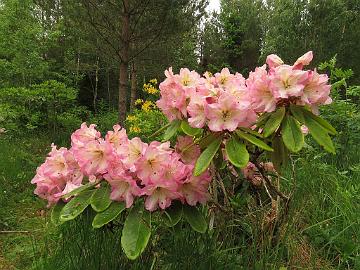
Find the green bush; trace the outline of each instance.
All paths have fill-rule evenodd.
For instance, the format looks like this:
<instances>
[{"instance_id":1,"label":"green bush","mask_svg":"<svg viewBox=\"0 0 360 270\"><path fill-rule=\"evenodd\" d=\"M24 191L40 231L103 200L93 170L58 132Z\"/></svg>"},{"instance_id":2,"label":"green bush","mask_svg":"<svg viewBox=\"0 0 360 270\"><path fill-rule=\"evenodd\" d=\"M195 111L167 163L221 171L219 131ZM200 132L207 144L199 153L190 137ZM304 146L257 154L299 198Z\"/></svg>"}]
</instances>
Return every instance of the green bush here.
<instances>
[{"instance_id":1,"label":"green bush","mask_svg":"<svg viewBox=\"0 0 360 270\"><path fill-rule=\"evenodd\" d=\"M87 118L89 114L86 108L77 104L77 90L66 86L65 84L53 80L51 81L46 81L40 84L34 85L29 88L18 87L6 88L0 89L0 127L13 131L26 129L31 130L41 128L45 128L55 133L62 129L69 130L74 129L80 125L83 119Z\"/></svg>"}]
</instances>

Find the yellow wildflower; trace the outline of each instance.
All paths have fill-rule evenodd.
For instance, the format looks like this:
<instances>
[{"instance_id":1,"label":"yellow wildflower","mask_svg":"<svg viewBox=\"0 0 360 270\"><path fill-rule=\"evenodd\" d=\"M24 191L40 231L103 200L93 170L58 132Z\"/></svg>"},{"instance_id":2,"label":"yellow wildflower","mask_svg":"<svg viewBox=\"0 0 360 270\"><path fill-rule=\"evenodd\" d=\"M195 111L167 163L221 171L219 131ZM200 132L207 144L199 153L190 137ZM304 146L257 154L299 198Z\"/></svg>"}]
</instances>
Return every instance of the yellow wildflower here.
<instances>
[{"instance_id":1,"label":"yellow wildflower","mask_svg":"<svg viewBox=\"0 0 360 270\"><path fill-rule=\"evenodd\" d=\"M145 101L142 99L136 99L135 104L135 105L139 105L143 103Z\"/></svg>"},{"instance_id":2,"label":"yellow wildflower","mask_svg":"<svg viewBox=\"0 0 360 270\"><path fill-rule=\"evenodd\" d=\"M157 80L155 77L153 80L152 78L149 82L152 84L157 84Z\"/></svg>"},{"instance_id":3,"label":"yellow wildflower","mask_svg":"<svg viewBox=\"0 0 360 270\"><path fill-rule=\"evenodd\" d=\"M141 132L141 129L139 127L135 126L131 126L130 128L130 132L137 133Z\"/></svg>"},{"instance_id":4,"label":"yellow wildflower","mask_svg":"<svg viewBox=\"0 0 360 270\"><path fill-rule=\"evenodd\" d=\"M142 110L146 112L148 112L152 110L153 107L154 109L155 105L152 101L147 100L147 101L144 102L142 106Z\"/></svg>"},{"instance_id":5,"label":"yellow wildflower","mask_svg":"<svg viewBox=\"0 0 360 270\"><path fill-rule=\"evenodd\" d=\"M138 119L137 118L135 115L128 115L126 119L127 121L132 122Z\"/></svg>"}]
</instances>

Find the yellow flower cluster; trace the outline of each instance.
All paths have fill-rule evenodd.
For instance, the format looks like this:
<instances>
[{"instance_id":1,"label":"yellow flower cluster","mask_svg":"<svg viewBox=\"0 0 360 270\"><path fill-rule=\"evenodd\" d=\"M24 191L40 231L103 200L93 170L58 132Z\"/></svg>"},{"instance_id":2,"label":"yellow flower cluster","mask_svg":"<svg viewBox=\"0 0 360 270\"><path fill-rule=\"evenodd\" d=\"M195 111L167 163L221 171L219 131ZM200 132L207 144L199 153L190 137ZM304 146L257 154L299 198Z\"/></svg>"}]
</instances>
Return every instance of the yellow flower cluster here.
<instances>
[{"instance_id":1,"label":"yellow flower cluster","mask_svg":"<svg viewBox=\"0 0 360 270\"><path fill-rule=\"evenodd\" d=\"M128 115L126 119L127 121L132 122L136 121L137 119L138 118L134 115Z\"/></svg>"},{"instance_id":2,"label":"yellow flower cluster","mask_svg":"<svg viewBox=\"0 0 360 270\"><path fill-rule=\"evenodd\" d=\"M131 126L130 128L130 132L134 133L138 133L142 131L141 130L139 127L135 126Z\"/></svg>"},{"instance_id":3,"label":"yellow flower cluster","mask_svg":"<svg viewBox=\"0 0 360 270\"><path fill-rule=\"evenodd\" d=\"M156 108L156 104L153 102L149 100L146 100L142 105L141 109L146 112L152 111L151 110Z\"/></svg>"},{"instance_id":4,"label":"yellow flower cluster","mask_svg":"<svg viewBox=\"0 0 360 270\"><path fill-rule=\"evenodd\" d=\"M139 105L143 103L145 101L142 99L136 99L135 101L135 105Z\"/></svg>"},{"instance_id":5,"label":"yellow flower cluster","mask_svg":"<svg viewBox=\"0 0 360 270\"><path fill-rule=\"evenodd\" d=\"M144 84L143 87L143 91L149 94L154 95L158 94L159 92L159 91L156 87L157 83L157 79L151 79L149 82L149 83Z\"/></svg>"}]
</instances>

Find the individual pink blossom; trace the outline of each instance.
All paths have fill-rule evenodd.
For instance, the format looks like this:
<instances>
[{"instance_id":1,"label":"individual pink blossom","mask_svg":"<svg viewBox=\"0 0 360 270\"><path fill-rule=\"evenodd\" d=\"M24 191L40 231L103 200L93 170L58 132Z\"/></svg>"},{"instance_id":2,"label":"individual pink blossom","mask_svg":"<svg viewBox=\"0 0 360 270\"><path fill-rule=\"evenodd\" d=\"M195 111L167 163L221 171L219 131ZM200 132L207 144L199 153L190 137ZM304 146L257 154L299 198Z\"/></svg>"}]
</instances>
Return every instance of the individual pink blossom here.
<instances>
[{"instance_id":1,"label":"individual pink blossom","mask_svg":"<svg viewBox=\"0 0 360 270\"><path fill-rule=\"evenodd\" d=\"M177 77L178 82L184 87L189 88L196 88L196 87L198 84L200 79L200 75L195 71L191 71L187 68L181 68L178 76Z\"/></svg>"},{"instance_id":2,"label":"individual pink blossom","mask_svg":"<svg viewBox=\"0 0 360 270\"><path fill-rule=\"evenodd\" d=\"M97 140L99 141L91 141L87 143L84 147L77 149L72 150L75 157L78 162L80 167L84 174L88 175L92 175L103 174L107 172L107 167L109 162L109 158L112 151L112 145L102 139Z\"/></svg>"},{"instance_id":3,"label":"individual pink blossom","mask_svg":"<svg viewBox=\"0 0 360 270\"><path fill-rule=\"evenodd\" d=\"M207 105L206 98L205 96L201 96L200 94L194 94L192 98L190 100L187 110L190 116L188 119L189 125L195 128L203 128L205 124L207 119L205 113L205 106Z\"/></svg>"},{"instance_id":4,"label":"individual pink blossom","mask_svg":"<svg viewBox=\"0 0 360 270\"><path fill-rule=\"evenodd\" d=\"M101 136L100 132L95 129L96 125L92 123L88 128L86 123L85 122L81 124L81 128L75 131L71 136L71 143L73 148L77 147L75 148L83 147L86 143L99 139Z\"/></svg>"},{"instance_id":5,"label":"individual pink blossom","mask_svg":"<svg viewBox=\"0 0 360 270\"><path fill-rule=\"evenodd\" d=\"M304 84L307 78L308 74L307 72L300 70L293 70L291 66L286 65L282 65L275 68L273 73L271 77L271 81L270 86L275 98L283 98L298 97L302 95L304 87Z\"/></svg>"},{"instance_id":6,"label":"individual pink blossom","mask_svg":"<svg viewBox=\"0 0 360 270\"><path fill-rule=\"evenodd\" d=\"M111 144L114 148L117 153L120 154L120 147L124 144L128 142L128 138L126 132L126 130L120 127L120 125L116 124L118 125L114 125L113 128L114 131L108 131L106 136L105 137L105 141Z\"/></svg>"},{"instance_id":7,"label":"individual pink blossom","mask_svg":"<svg viewBox=\"0 0 360 270\"><path fill-rule=\"evenodd\" d=\"M255 111L260 112L271 112L275 110L277 101L273 95L270 86L270 79L268 74L266 70L266 66L264 65L261 67L257 67L254 72L250 72L249 77L246 81L249 93L251 97L252 105Z\"/></svg>"},{"instance_id":8,"label":"individual pink blossom","mask_svg":"<svg viewBox=\"0 0 360 270\"><path fill-rule=\"evenodd\" d=\"M134 198L142 195L142 191L137 184L135 179L134 179L124 171L121 173L117 172L116 174L112 173L106 174L104 177L111 186L111 190L110 199L116 201L125 201L127 208L131 207L134 201Z\"/></svg>"},{"instance_id":9,"label":"individual pink blossom","mask_svg":"<svg viewBox=\"0 0 360 270\"><path fill-rule=\"evenodd\" d=\"M159 173L161 175L164 164L168 161L169 155L164 151L159 150L159 148L153 145L149 145L146 149L143 156L137 161L136 166L137 170L136 171L137 175L145 185L155 179L159 179Z\"/></svg>"},{"instance_id":10,"label":"individual pink blossom","mask_svg":"<svg viewBox=\"0 0 360 270\"><path fill-rule=\"evenodd\" d=\"M215 77L216 84L219 86L227 88L230 84L232 84L233 79L234 75L230 73L229 69L227 68L223 68L220 73L216 73L214 77Z\"/></svg>"},{"instance_id":11,"label":"individual pink blossom","mask_svg":"<svg viewBox=\"0 0 360 270\"><path fill-rule=\"evenodd\" d=\"M266 62L270 69L273 69L283 64L284 64L283 60L278 56L274 54L270 54L272 55L268 55L266 59Z\"/></svg>"},{"instance_id":12,"label":"individual pink blossom","mask_svg":"<svg viewBox=\"0 0 360 270\"><path fill-rule=\"evenodd\" d=\"M206 113L209 120L208 125L211 131L220 131L225 130L234 131L238 127L239 123L244 120L246 116L245 112L239 109L238 104L231 95L224 94L219 97L218 102L213 104L208 104Z\"/></svg>"},{"instance_id":13,"label":"individual pink blossom","mask_svg":"<svg viewBox=\"0 0 360 270\"><path fill-rule=\"evenodd\" d=\"M178 191L181 195L181 200L186 203L190 205L194 206L198 203L205 204L208 199L209 199L210 195L209 196L208 190L209 184L211 180L211 176L207 170L206 172L199 176L194 176L191 174L189 174L188 178L180 185Z\"/></svg>"},{"instance_id":14,"label":"individual pink blossom","mask_svg":"<svg viewBox=\"0 0 360 270\"><path fill-rule=\"evenodd\" d=\"M304 86L303 92L301 96L301 100L300 104L316 105L325 104L330 104L332 101L330 97L329 96L331 87L332 86L328 84L328 76L325 74L318 74L315 69L314 71L310 71L308 72L308 76Z\"/></svg>"},{"instance_id":15,"label":"individual pink blossom","mask_svg":"<svg viewBox=\"0 0 360 270\"><path fill-rule=\"evenodd\" d=\"M143 191L147 196L145 202L145 208L150 211L154 211L159 208L164 209L170 206L172 201L179 198L179 195L177 191L178 185L175 181L156 181L149 184L145 186Z\"/></svg>"},{"instance_id":16,"label":"individual pink blossom","mask_svg":"<svg viewBox=\"0 0 360 270\"><path fill-rule=\"evenodd\" d=\"M311 51L309 51L297 59L293 66L293 69L302 69L303 67L304 66L309 65L313 58L313 52Z\"/></svg>"},{"instance_id":17,"label":"individual pink blossom","mask_svg":"<svg viewBox=\"0 0 360 270\"><path fill-rule=\"evenodd\" d=\"M136 137L128 141L128 143L124 144L120 147L120 151L124 157L121 159L125 167L130 170L130 171L135 172L136 168L135 165L139 159L143 156L148 146L146 143L142 142L140 138Z\"/></svg>"},{"instance_id":18,"label":"individual pink blossom","mask_svg":"<svg viewBox=\"0 0 360 270\"><path fill-rule=\"evenodd\" d=\"M186 94L182 86L174 81L168 84L160 83L159 87L160 89L161 98L156 103L157 105L162 111L169 120L170 121L177 119L182 119L187 116L186 99Z\"/></svg>"}]
</instances>

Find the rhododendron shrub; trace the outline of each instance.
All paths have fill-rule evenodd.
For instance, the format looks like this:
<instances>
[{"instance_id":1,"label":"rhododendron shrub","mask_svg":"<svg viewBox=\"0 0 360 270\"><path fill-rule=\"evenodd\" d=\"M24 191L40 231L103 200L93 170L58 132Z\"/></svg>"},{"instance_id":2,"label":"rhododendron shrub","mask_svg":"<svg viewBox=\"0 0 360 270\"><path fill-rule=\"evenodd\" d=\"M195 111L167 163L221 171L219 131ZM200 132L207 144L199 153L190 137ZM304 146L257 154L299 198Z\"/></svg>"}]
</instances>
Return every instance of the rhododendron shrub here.
<instances>
[{"instance_id":1,"label":"rhododendron shrub","mask_svg":"<svg viewBox=\"0 0 360 270\"><path fill-rule=\"evenodd\" d=\"M139 137L129 138L125 130L116 124L103 138L95 125L88 126L84 123L71 135L71 149L57 148L54 144L46 160L38 169L32 183L36 184L35 194L48 201L48 206L54 206L51 219L57 224L73 219L84 211L89 205L96 213L92 226L99 228L115 219L123 212L127 212L121 242L126 255L131 259L137 258L145 248L151 233L151 213L158 210L168 226L175 226L183 217L197 232L205 232L207 228L206 220L197 207L212 202L218 204L208 188L213 181L218 181L218 171L226 169L233 175L245 179L255 186L264 186L271 199L273 193L284 199L289 199L273 185L272 178L281 174L281 167L288 161L290 152L299 152L304 147L304 136L309 133L326 151L335 152L330 136L336 134L335 129L317 114L319 106L331 103L328 75L304 69L312 60L312 52L308 52L291 65L284 64L277 55L268 55L265 65L258 67L245 78L239 73L232 74L227 68L215 74L206 73L202 76L196 72L183 68L176 75L171 68L165 71L166 79L159 85L160 97L156 104L168 119L170 123L155 133L164 132L164 141L145 143Z\"/></svg>"}]
</instances>

